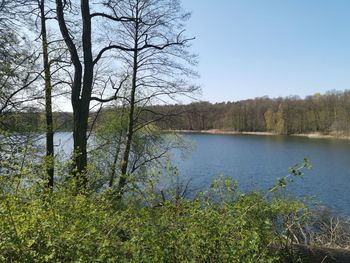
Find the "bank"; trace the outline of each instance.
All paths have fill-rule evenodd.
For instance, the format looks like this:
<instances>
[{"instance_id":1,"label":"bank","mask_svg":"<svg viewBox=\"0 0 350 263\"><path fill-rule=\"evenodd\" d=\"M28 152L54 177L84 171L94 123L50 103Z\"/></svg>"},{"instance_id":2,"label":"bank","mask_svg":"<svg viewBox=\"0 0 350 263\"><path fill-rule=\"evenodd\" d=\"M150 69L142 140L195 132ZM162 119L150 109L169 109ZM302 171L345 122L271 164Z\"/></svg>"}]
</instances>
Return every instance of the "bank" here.
<instances>
[{"instance_id":1,"label":"bank","mask_svg":"<svg viewBox=\"0 0 350 263\"><path fill-rule=\"evenodd\" d=\"M232 135L265 136L289 136L304 137L312 139L333 139L350 140L350 134L348 133L337 132L327 133L322 133L318 132L312 133L288 134L280 134L273 132L245 132L239 131L225 130L215 129L211 129L209 130L164 130L164 132L183 133L192 133L213 134Z\"/></svg>"}]
</instances>

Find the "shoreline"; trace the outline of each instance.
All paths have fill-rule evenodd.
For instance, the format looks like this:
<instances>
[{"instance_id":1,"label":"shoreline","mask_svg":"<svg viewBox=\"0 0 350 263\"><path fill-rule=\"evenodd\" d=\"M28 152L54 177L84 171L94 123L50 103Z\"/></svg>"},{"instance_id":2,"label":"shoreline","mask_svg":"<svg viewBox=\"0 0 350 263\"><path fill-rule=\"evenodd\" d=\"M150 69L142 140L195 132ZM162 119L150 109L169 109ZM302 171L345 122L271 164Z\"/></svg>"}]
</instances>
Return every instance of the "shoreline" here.
<instances>
[{"instance_id":1,"label":"shoreline","mask_svg":"<svg viewBox=\"0 0 350 263\"><path fill-rule=\"evenodd\" d=\"M186 133L194 133L207 134L228 135L237 135L258 136L284 136L299 137L303 137L313 139L329 139L346 140L350 140L350 134L336 133L326 134L318 133L314 133L292 134L286 134L288 135L279 134L272 132L244 132L232 131L215 129L211 129L209 130L164 130L164 132Z\"/></svg>"}]
</instances>

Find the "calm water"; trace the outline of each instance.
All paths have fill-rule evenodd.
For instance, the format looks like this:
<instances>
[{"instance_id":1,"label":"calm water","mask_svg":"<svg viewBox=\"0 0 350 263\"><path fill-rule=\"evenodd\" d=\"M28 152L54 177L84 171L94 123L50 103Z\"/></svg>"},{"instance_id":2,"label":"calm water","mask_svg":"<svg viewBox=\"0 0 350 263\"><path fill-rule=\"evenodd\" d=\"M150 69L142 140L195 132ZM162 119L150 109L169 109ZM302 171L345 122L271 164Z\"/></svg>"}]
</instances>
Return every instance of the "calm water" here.
<instances>
[{"instance_id":1,"label":"calm water","mask_svg":"<svg viewBox=\"0 0 350 263\"><path fill-rule=\"evenodd\" d=\"M315 196L314 200L325 206L332 208L336 212L350 215L350 141L326 139L311 139L299 137L273 136L251 136L196 134L183 134L185 138L193 143L192 151L186 155L185 160L175 151L173 161L184 178L192 178L191 187L197 189L202 189L208 187L214 178L220 175L229 176L238 181L241 190L255 189L260 190L267 190L276 182L276 178L280 178L288 174L288 167L303 162L304 157L308 157L313 167L311 170L305 170L305 175L303 179L298 178L287 187L287 193L301 198ZM55 137L57 148L69 153L72 149L71 133L57 133Z\"/></svg>"},{"instance_id":2,"label":"calm water","mask_svg":"<svg viewBox=\"0 0 350 263\"><path fill-rule=\"evenodd\" d=\"M315 200L325 206L332 208L336 212L350 215L350 141L326 139L312 139L297 137L275 136L248 136L226 135L194 134L185 134L184 136L194 142L194 150L188 155L187 159L183 160L177 156L176 161L180 171L184 176L193 180L192 184L199 187L207 187L217 175L229 176L238 181L241 190L253 189L266 190L276 182L276 178L280 178L288 174L288 167L303 162L304 157L308 157L313 167L311 170L306 170L303 180L298 178L287 187L287 193L301 198L315 196Z\"/></svg>"}]
</instances>

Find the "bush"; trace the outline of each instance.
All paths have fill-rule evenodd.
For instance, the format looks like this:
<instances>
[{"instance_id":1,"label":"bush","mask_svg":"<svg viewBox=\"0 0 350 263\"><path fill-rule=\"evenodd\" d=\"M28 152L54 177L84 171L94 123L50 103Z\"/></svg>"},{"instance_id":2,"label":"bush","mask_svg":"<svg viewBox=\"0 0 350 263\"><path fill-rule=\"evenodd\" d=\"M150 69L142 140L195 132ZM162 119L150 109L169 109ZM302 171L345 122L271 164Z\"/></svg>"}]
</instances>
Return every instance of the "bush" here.
<instances>
[{"instance_id":1,"label":"bush","mask_svg":"<svg viewBox=\"0 0 350 263\"><path fill-rule=\"evenodd\" d=\"M257 192L245 195L239 193L233 183L226 179L216 181L208 192L200 194L192 200L176 199L166 201L155 207L147 206L137 198L131 198L123 204L117 203L110 192L83 194L75 194L71 187L63 187L53 192L42 191L44 182L36 181L32 184L12 183L18 187L10 190L8 183L2 184L0 210L0 261L5 262L277 262L282 259L283 251L273 249L274 245L287 242L284 220L286 218L298 219L304 208L301 203L275 198L271 200Z\"/></svg>"}]
</instances>

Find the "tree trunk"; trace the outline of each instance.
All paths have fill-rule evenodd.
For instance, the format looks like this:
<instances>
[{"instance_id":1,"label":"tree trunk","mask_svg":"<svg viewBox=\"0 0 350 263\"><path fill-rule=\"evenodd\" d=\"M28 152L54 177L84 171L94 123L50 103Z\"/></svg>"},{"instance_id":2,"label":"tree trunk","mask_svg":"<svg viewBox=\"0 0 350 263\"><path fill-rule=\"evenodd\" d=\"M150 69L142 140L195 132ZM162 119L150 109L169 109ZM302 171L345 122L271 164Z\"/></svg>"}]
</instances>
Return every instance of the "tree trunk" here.
<instances>
[{"instance_id":1,"label":"tree trunk","mask_svg":"<svg viewBox=\"0 0 350 263\"><path fill-rule=\"evenodd\" d=\"M41 0L39 4L40 9L41 21L41 36L42 40L43 62L44 68L45 90L45 103L46 125L46 170L48 178L48 187L52 189L54 185L54 136L53 127L52 104L52 95L51 74L49 58L48 51L48 45L46 23L45 0Z\"/></svg>"},{"instance_id":2,"label":"tree trunk","mask_svg":"<svg viewBox=\"0 0 350 263\"><path fill-rule=\"evenodd\" d=\"M131 89L130 100L130 107L128 125L128 130L126 143L122 161L121 166L121 173L118 185L118 198L122 197L125 191L125 187L127 183L127 176L128 166L130 154L131 146L133 138L134 126L134 121L135 103L135 99L137 84L138 59L138 32L139 28L138 22L136 22L135 29L135 38L133 57L133 72ZM138 17L138 10L136 10L136 20Z\"/></svg>"},{"instance_id":3,"label":"tree trunk","mask_svg":"<svg viewBox=\"0 0 350 263\"><path fill-rule=\"evenodd\" d=\"M116 148L114 155L113 163L111 169L109 184L109 187L113 187L115 179L116 173L116 169L119 155L121 146L123 132L122 129L119 135L117 143Z\"/></svg>"},{"instance_id":4,"label":"tree trunk","mask_svg":"<svg viewBox=\"0 0 350 263\"><path fill-rule=\"evenodd\" d=\"M78 190L85 187L87 182L86 174L87 158L87 134L86 136L88 123L87 119L88 117L88 113L84 112L80 99L77 103L73 103L73 117L74 121L73 134L74 147L73 160L73 166L71 172L77 180L77 186Z\"/></svg>"},{"instance_id":5,"label":"tree trunk","mask_svg":"<svg viewBox=\"0 0 350 263\"><path fill-rule=\"evenodd\" d=\"M301 262L306 263L322 262L325 263L345 263L350 262L350 251L345 249L340 249L321 247L314 247L299 245L294 245L292 248L294 255L298 258L300 258Z\"/></svg>"},{"instance_id":6,"label":"tree trunk","mask_svg":"<svg viewBox=\"0 0 350 263\"><path fill-rule=\"evenodd\" d=\"M68 48L74 68L74 79L72 85L72 92L71 99L73 110L73 117L74 121L73 134L74 148L72 173L77 181L77 190L81 190L87 187L87 176L86 172L87 164L87 135L89 112L93 81L93 74L94 66L92 54L91 29L91 18L90 13L89 0L81 0L81 12L83 28L82 39L83 52L84 68L84 72L77 49L70 35L64 16L63 5L62 0L56 0L57 12L57 16L61 33Z\"/></svg>"},{"instance_id":7,"label":"tree trunk","mask_svg":"<svg viewBox=\"0 0 350 263\"><path fill-rule=\"evenodd\" d=\"M81 7L83 27L82 39L84 63L84 67L82 87L80 88L81 92L77 93L72 101L74 121L73 137L74 143L74 160L73 158L74 166L73 174L78 180L78 185L77 183L78 190L86 188L87 184L87 176L86 172L87 164L87 135L89 114L93 80L93 69L94 69L92 53L91 32L91 18L90 13L89 0L81 0Z\"/></svg>"}]
</instances>

